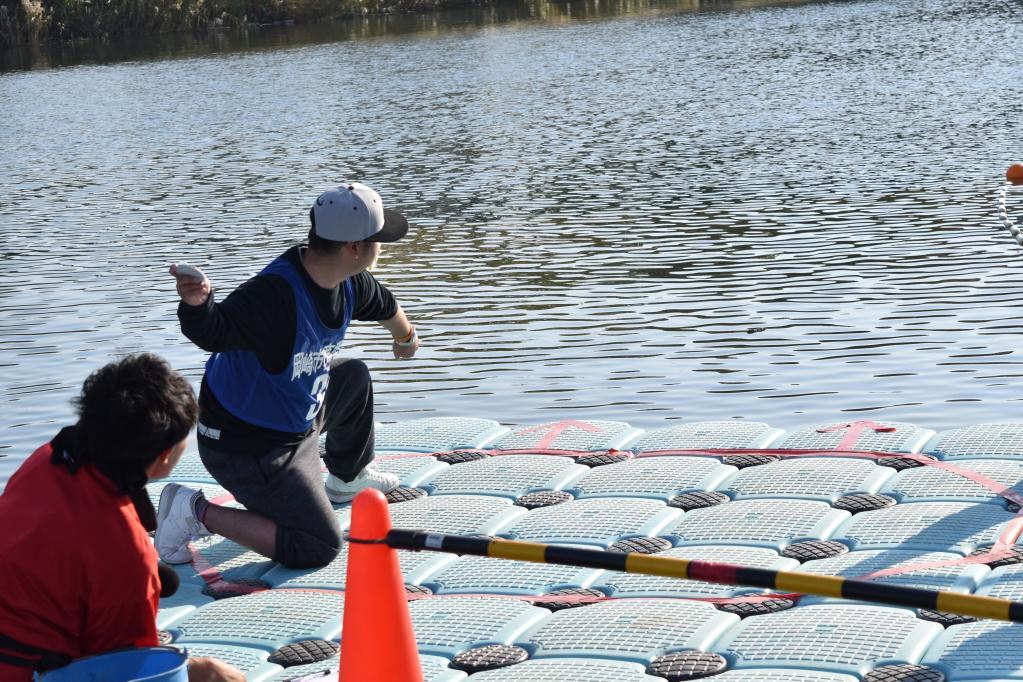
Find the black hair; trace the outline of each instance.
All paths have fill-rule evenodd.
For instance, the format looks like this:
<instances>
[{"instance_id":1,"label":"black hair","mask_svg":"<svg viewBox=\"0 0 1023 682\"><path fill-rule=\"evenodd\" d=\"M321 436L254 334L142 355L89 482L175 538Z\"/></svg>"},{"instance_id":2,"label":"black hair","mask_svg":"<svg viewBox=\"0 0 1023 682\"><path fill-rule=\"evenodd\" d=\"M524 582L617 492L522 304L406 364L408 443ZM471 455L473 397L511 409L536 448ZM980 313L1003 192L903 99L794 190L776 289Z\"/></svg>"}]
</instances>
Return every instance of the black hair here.
<instances>
[{"instance_id":1,"label":"black hair","mask_svg":"<svg viewBox=\"0 0 1023 682\"><path fill-rule=\"evenodd\" d=\"M314 209L310 208L309 216L311 225L308 236L308 245L311 250L319 254L326 255L333 255L340 251L347 242L342 242L325 239L316 234Z\"/></svg>"},{"instance_id":2,"label":"black hair","mask_svg":"<svg viewBox=\"0 0 1023 682\"><path fill-rule=\"evenodd\" d=\"M126 356L95 371L84 381L80 394L71 401L79 417L75 430L75 455L82 464L91 463L110 477L125 493L146 483L145 471L160 454L185 439L196 422L198 409L192 385L160 357L148 352Z\"/></svg>"}]
</instances>

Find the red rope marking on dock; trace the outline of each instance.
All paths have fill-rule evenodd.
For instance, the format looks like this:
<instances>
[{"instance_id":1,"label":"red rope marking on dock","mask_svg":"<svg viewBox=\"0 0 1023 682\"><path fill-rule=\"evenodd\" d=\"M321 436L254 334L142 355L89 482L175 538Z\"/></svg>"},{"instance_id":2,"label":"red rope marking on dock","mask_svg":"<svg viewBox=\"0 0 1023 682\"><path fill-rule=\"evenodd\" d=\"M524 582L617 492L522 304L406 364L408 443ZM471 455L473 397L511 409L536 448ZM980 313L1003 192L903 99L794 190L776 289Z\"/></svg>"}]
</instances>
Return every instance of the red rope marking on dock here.
<instances>
[{"instance_id":1,"label":"red rope marking on dock","mask_svg":"<svg viewBox=\"0 0 1023 682\"><path fill-rule=\"evenodd\" d=\"M584 422L573 420L565 420L548 424L543 424L522 429L513 433L512 435L518 435L539 432L546 432L546 435L537 442L535 446L536 449L545 449L553 443L566 431L573 428L596 433L602 432L600 428Z\"/></svg>"},{"instance_id":2,"label":"red rope marking on dock","mask_svg":"<svg viewBox=\"0 0 1023 682\"><path fill-rule=\"evenodd\" d=\"M225 493L217 496L207 501L212 504L216 504L222 506L230 502L234 501L234 496L229 492L225 492Z\"/></svg>"},{"instance_id":3,"label":"red rope marking on dock","mask_svg":"<svg viewBox=\"0 0 1023 682\"><path fill-rule=\"evenodd\" d=\"M983 554L933 562L925 562L899 567L891 567L855 577L866 580L922 570L962 565L983 564L1000 559L1009 557L1013 555L1009 548L1013 546L1023 530L1023 509L1014 518L1007 522L1000 537L992 544L991 551Z\"/></svg>"},{"instance_id":4,"label":"red rope marking on dock","mask_svg":"<svg viewBox=\"0 0 1023 682\"><path fill-rule=\"evenodd\" d=\"M887 426L870 421L858 421L842 424L837 424L833 426L815 429L817 433L824 433L838 431L843 429L847 429L846 433L835 448L840 450L853 449L864 431L870 429L876 432L882 433L895 432L896 428L891 426Z\"/></svg>"},{"instance_id":5,"label":"red rope marking on dock","mask_svg":"<svg viewBox=\"0 0 1023 682\"><path fill-rule=\"evenodd\" d=\"M263 591L270 588L233 583L225 579L222 575L201 553L196 547L194 543L190 543L190 547L193 553L192 566L198 575L204 580L211 591L219 595L229 592L240 594L246 594Z\"/></svg>"},{"instance_id":6,"label":"red rope marking on dock","mask_svg":"<svg viewBox=\"0 0 1023 682\"><path fill-rule=\"evenodd\" d=\"M1010 501L1023 506L1023 495L995 480L981 473L960 467L947 462L932 459L922 462L927 466L941 469L968 479Z\"/></svg>"}]
</instances>

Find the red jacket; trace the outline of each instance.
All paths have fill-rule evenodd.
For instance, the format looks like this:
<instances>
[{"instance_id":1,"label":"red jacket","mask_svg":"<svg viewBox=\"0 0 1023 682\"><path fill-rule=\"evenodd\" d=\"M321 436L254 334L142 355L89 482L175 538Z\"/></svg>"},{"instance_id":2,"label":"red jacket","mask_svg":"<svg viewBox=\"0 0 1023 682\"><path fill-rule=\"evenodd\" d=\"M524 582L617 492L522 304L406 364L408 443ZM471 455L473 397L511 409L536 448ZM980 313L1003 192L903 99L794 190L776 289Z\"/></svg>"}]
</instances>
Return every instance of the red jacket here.
<instances>
[{"instance_id":1,"label":"red jacket","mask_svg":"<svg viewBox=\"0 0 1023 682\"><path fill-rule=\"evenodd\" d=\"M50 462L51 448L48 443L32 454L11 478L0 498L0 614L0 633L22 644L78 658L130 646L157 646L156 615L160 593L156 552L129 498L119 493L113 483L93 467L86 465L75 474ZM0 680L30 680L32 669L9 667L0 662ZM2 651L9 656L18 652Z\"/></svg>"}]
</instances>

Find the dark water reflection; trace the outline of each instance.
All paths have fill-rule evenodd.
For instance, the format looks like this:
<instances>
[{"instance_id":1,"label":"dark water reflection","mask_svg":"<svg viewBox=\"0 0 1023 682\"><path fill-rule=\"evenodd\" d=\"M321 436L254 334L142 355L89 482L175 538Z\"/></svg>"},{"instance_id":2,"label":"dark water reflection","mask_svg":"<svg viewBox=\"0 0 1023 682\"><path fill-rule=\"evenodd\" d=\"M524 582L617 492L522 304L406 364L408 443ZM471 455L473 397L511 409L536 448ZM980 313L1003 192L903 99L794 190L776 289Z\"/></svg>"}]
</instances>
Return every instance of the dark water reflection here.
<instances>
[{"instance_id":1,"label":"dark water reflection","mask_svg":"<svg viewBox=\"0 0 1023 682\"><path fill-rule=\"evenodd\" d=\"M91 63L181 58L220 53L274 50L313 44L415 34L420 37L470 31L525 22L553 24L664 12L704 12L731 11L776 5L796 5L810 0L683 0L574 0L567 2L551 2L547 0L527 0L508 4L498 3L485 6L456 7L439 12L370 15L315 24L286 22L250 26L243 29L214 29L200 34L180 33L149 35L111 40L84 40L73 43L23 46L0 52L0 70L42 69Z\"/></svg>"},{"instance_id":2,"label":"dark water reflection","mask_svg":"<svg viewBox=\"0 0 1023 682\"><path fill-rule=\"evenodd\" d=\"M1020 42L1023 6L1013 1L901 0L777 6L616 5L621 11L576 11L573 3L522 16L508 9L486 9L450 17L396 16L337 25L213 37L206 42L124 54L51 56L36 64L77 66L0 73L0 230L0 455L0 478L71 415L67 401L88 372L118 353L153 349L198 380L205 356L180 336L166 263L178 258L202 265L225 293L305 233L307 206L320 188L341 177L364 179L418 226L413 239L385 249L379 273L404 302L427 343L419 360L390 361L384 333L371 324L353 329L349 346L375 370L380 420L471 414L520 424L567 418L615 419L652 429L677 421L745 417L787 428L860 417L914 422L934 429L1023 418L1017 291L1023 260L996 217L994 195L1006 166L1020 156L1023 86L1009 47ZM1023 192L1008 201L1023 214Z\"/></svg>"}]
</instances>

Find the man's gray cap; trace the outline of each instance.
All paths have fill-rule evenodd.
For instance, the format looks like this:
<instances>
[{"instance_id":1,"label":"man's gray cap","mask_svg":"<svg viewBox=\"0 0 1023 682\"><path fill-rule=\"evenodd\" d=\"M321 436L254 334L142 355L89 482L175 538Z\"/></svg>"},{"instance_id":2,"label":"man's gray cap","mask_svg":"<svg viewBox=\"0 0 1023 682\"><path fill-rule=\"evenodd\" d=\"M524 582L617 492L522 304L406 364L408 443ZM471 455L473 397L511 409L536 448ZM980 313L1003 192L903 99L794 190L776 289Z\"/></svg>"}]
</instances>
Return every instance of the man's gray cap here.
<instances>
[{"instance_id":1,"label":"man's gray cap","mask_svg":"<svg viewBox=\"0 0 1023 682\"><path fill-rule=\"evenodd\" d=\"M315 233L323 239L340 242L372 241L379 242L391 242L399 240L407 234L408 224L406 218L396 211L385 209L379 194L367 186L357 182L351 182L332 187L318 197L313 206Z\"/></svg>"}]
</instances>

